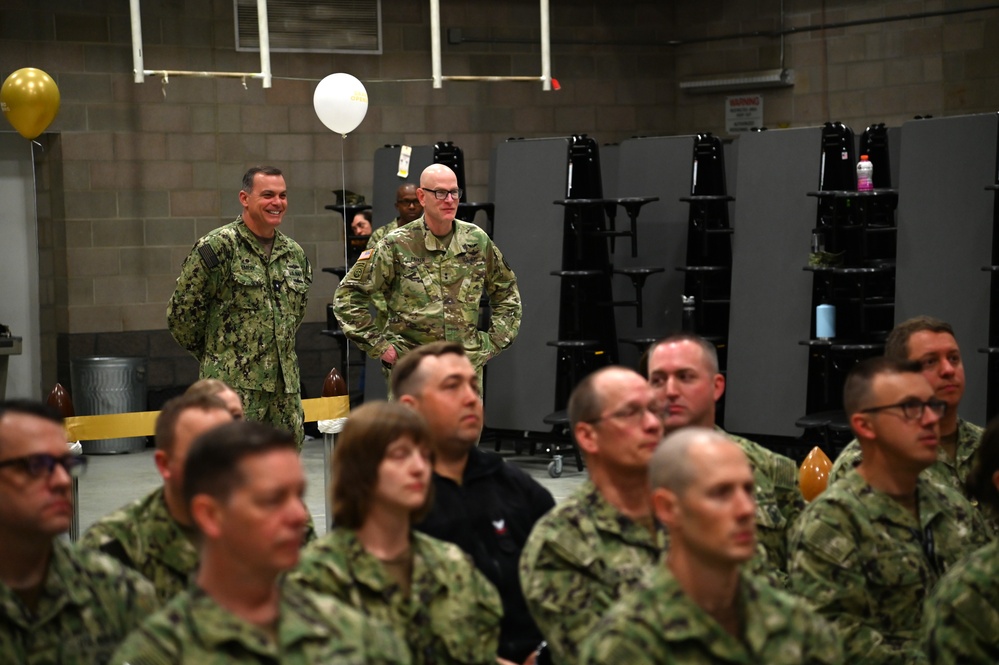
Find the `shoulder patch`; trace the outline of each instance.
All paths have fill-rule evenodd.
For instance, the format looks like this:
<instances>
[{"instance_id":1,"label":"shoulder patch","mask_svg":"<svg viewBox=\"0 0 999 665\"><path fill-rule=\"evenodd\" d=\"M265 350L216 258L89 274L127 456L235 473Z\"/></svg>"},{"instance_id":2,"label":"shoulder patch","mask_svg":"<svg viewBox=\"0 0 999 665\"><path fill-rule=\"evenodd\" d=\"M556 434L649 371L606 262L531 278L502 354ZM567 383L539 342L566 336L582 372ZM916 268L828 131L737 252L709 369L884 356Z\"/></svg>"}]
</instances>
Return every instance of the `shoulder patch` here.
<instances>
[{"instance_id":1,"label":"shoulder patch","mask_svg":"<svg viewBox=\"0 0 999 665\"><path fill-rule=\"evenodd\" d=\"M373 251L372 249L367 249L361 253L358 258L357 261L366 260L372 255Z\"/></svg>"},{"instance_id":2,"label":"shoulder patch","mask_svg":"<svg viewBox=\"0 0 999 665\"><path fill-rule=\"evenodd\" d=\"M793 488L798 486L798 469L791 459L781 456L775 455L773 459L773 480L774 484L780 487Z\"/></svg>"},{"instance_id":3,"label":"shoulder patch","mask_svg":"<svg viewBox=\"0 0 999 665\"><path fill-rule=\"evenodd\" d=\"M850 538L826 523L815 519L813 522L805 527L803 540L812 545L815 551L820 552L829 560L843 565L857 548Z\"/></svg>"},{"instance_id":4,"label":"shoulder patch","mask_svg":"<svg viewBox=\"0 0 999 665\"><path fill-rule=\"evenodd\" d=\"M201 257L202 261L208 269L213 269L218 266L220 262L217 255L212 247L207 242L199 246L197 250Z\"/></svg>"}]
</instances>

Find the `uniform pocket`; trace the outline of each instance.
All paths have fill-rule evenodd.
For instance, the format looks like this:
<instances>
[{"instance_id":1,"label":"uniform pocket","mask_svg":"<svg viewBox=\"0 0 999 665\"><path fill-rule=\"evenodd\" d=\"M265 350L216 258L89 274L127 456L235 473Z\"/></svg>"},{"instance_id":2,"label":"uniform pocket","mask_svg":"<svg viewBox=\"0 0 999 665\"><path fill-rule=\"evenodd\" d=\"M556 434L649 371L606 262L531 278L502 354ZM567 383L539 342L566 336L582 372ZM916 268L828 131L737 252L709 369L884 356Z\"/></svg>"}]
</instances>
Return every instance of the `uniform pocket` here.
<instances>
[{"instance_id":1,"label":"uniform pocket","mask_svg":"<svg viewBox=\"0 0 999 665\"><path fill-rule=\"evenodd\" d=\"M446 621L438 634L453 662L470 663L483 663L494 662L498 645L499 626L502 615L500 608L479 598L473 603L449 602L441 617Z\"/></svg>"},{"instance_id":2,"label":"uniform pocket","mask_svg":"<svg viewBox=\"0 0 999 665\"><path fill-rule=\"evenodd\" d=\"M239 309L259 309L265 305L268 300L266 290L266 276L261 270L245 269L241 266L235 266L232 275L233 285L232 306Z\"/></svg>"},{"instance_id":3,"label":"uniform pocket","mask_svg":"<svg viewBox=\"0 0 999 665\"><path fill-rule=\"evenodd\" d=\"M468 266L469 273L464 276L459 292L459 300L470 309L473 307L477 311L479 307L479 302L484 290L485 280L485 271L483 266Z\"/></svg>"},{"instance_id":4,"label":"uniform pocket","mask_svg":"<svg viewBox=\"0 0 999 665\"><path fill-rule=\"evenodd\" d=\"M921 553L910 551L900 551L880 554L868 563L867 579L873 586L892 589L892 594L898 594L900 590L910 587L914 588L923 589L926 582L926 574L927 566Z\"/></svg>"},{"instance_id":5,"label":"uniform pocket","mask_svg":"<svg viewBox=\"0 0 999 665\"><path fill-rule=\"evenodd\" d=\"M304 306L304 303L308 296L309 286L301 275L286 274L284 285L287 296L293 312L298 312L300 308Z\"/></svg>"},{"instance_id":6,"label":"uniform pocket","mask_svg":"<svg viewBox=\"0 0 999 665\"><path fill-rule=\"evenodd\" d=\"M757 523L758 527L769 530L784 530L786 523L786 519L774 501L758 502L756 514Z\"/></svg>"},{"instance_id":7,"label":"uniform pocket","mask_svg":"<svg viewBox=\"0 0 999 665\"><path fill-rule=\"evenodd\" d=\"M401 257L397 266L399 286L399 293L404 298L412 299L416 302L426 301L428 298L439 299L439 295L434 298L434 293L439 294L440 291L439 287L432 278L429 267L424 259L411 257Z\"/></svg>"}]
</instances>

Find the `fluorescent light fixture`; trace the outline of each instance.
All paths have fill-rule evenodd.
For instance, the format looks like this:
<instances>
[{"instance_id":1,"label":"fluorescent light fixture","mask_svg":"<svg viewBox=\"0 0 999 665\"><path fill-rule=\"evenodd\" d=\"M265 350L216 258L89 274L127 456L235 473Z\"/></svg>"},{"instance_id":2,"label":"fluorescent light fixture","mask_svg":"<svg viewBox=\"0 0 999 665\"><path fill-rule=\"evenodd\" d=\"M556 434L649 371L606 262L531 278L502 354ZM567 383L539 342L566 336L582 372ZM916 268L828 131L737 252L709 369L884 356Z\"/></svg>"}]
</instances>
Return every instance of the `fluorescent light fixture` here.
<instances>
[{"instance_id":1,"label":"fluorescent light fixture","mask_svg":"<svg viewBox=\"0 0 999 665\"><path fill-rule=\"evenodd\" d=\"M790 69L774 69L761 71L698 78L681 81L679 85L680 90L692 93L702 93L745 90L794 86L794 72Z\"/></svg>"}]
</instances>

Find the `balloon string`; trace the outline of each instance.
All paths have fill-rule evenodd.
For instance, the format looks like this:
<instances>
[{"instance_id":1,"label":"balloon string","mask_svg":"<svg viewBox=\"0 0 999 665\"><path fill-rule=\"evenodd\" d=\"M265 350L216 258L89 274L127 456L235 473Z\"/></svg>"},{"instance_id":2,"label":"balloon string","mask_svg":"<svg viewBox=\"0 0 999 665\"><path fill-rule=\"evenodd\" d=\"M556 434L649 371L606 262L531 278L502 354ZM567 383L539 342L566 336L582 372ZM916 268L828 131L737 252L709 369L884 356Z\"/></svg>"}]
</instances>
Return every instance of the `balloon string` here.
<instances>
[{"instance_id":1,"label":"balloon string","mask_svg":"<svg viewBox=\"0 0 999 665\"><path fill-rule=\"evenodd\" d=\"M347 220L347 192L345 182L345 157L344 159L346 134L343 134L341 140L341 181L342 203L343 204L342 215L344 226L344 263L345 269L344 278L351 267L348 262L348 245L350 241L348 237L348 229L352 220ZM345 338L344 342L347 346L346 360L341 370L347 384L349 395L350 379L350 365L349 358L351 349L349 340Z\"/></svg>"}]
</instances>

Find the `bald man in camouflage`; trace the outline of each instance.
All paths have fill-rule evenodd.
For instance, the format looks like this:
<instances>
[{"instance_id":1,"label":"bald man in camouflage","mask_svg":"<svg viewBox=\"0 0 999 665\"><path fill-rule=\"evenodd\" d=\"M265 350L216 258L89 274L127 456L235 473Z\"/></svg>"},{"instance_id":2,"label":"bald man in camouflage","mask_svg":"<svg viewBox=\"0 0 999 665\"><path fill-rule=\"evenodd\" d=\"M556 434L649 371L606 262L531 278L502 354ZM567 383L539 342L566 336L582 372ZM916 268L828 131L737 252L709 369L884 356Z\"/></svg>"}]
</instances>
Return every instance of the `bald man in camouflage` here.
<instances>
[{"instance_id":1,"label":"bald man in camouflage","mask_svg":"<svg viewBox=\"0 0 999 665\"><path fill-rule=\"evenodd\" d=\"M473 365L479 373L486 362L511 344L519 331L522 309L516 276L490 238L476 225L455 219L461 193L454 172L444 165L433 164L422 172L417 196L424 209L424 216L386 235L375 247L364 251L339 286L334 297L334 313L346 335L371 357L381 359L387 375L398 359L417 346L434 341L455 341L461 343ZM493 314L488 331L478 331L479 303L483 291L488 295ZM377 293L384 297L387 310L384 325L372 318L368 309Z\"/></svg>"}]
</instances>

